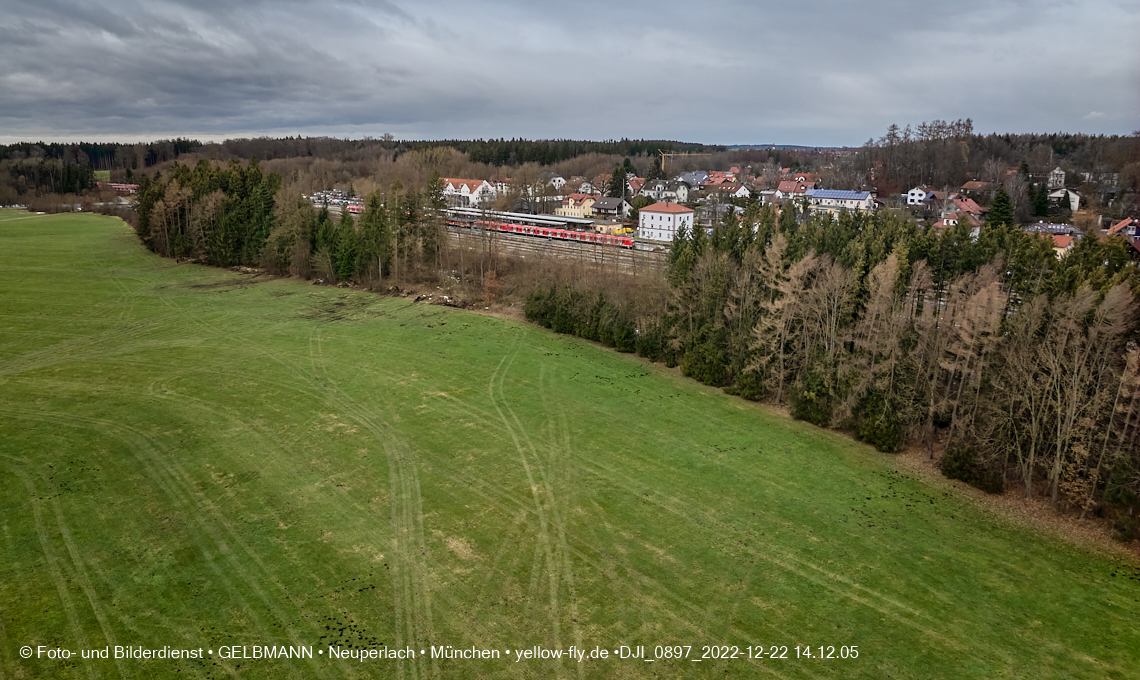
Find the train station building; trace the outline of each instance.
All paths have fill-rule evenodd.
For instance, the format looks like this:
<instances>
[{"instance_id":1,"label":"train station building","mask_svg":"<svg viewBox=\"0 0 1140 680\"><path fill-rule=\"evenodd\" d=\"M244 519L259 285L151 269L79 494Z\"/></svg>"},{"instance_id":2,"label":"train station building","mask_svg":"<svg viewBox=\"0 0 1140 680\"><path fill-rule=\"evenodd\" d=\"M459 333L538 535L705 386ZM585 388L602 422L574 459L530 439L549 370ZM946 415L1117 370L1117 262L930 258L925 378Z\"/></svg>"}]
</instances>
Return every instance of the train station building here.
<instances>
[{"instance_id":1,"label":"train station building","mask_svg":"<svg viewBox=\"0 0 1140 680\"><path fill-rule=\"evenodd\" d=\"M679 229L684 228L691 232L694 225L694 211L676 203L666 201L653 204L640 209L639 214L638 238L653 241L672 241Z\"/></svg>"}]
</instances>

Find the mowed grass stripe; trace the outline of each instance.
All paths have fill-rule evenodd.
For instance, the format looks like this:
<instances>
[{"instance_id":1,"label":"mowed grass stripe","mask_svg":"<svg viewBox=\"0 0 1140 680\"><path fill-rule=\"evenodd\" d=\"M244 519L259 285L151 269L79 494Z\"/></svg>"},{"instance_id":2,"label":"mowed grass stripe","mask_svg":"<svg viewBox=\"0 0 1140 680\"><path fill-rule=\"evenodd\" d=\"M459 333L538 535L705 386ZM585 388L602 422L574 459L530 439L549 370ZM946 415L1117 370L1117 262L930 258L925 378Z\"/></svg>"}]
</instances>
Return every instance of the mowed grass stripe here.
<instances>
[{"instance_id":1,"label":"mowed grass stripe","mask_svg":"<svg viewBox=\"0 0 1140 680\"><path fill-rule=\"evenodd\" d=\"M1131 565L996 522L961 499L892 470L886 457L836 435L785 419L631 357L504 320L352 292L173 263L149 256L119 221L85 214L16 220L0 211L0 587L6 644L193 646L277 644L489 647L659 645L791 645L859 645L860 659L662 662L454 662L426 659L375 666L318 662L185 661L32 665L6 650L0 674L63 677L168 675L258 677L721 677L1134 677L1140 670L1140 576Z\"/></svg>"}]
</instances>

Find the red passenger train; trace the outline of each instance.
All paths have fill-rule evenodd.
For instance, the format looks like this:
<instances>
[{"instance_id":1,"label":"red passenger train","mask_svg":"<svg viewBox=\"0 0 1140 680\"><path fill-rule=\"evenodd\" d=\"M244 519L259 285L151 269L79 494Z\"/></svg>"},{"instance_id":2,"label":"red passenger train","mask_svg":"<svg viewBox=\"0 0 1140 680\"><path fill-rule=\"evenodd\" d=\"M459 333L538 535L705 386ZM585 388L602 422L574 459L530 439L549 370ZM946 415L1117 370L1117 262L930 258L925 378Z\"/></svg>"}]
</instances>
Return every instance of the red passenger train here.
<instances>
[{"instance_id":1,"label":"red passenger train","mask_svg":"<svg viewBox=\"0 0 1140 680\"><path fill-rule=\"evenodd\" d=\"M476 220L472 222L452 217L448 222L449 226L464 228L479 227L495 231L535 237L615 246L631 249L635 246L633 239L628 236L617 236L548 227L487 220Z\"/></svg>"}]
</instances>

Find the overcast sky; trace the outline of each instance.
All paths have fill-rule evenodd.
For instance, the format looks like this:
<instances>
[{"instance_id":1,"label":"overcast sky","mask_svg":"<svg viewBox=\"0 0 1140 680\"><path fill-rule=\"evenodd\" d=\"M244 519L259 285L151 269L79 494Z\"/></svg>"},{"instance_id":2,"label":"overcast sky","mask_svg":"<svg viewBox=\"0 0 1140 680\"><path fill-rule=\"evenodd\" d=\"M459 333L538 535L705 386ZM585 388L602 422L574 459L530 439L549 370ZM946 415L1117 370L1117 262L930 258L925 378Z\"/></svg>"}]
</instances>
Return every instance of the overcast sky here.
<instances>
[{"instance_id":1,"label":"overcast sky","mask_svg":"<svg viewBox=\"0 0 1140 680\"><path fill-rule=\"evenodd\" d=\"M1140 128L1140 3L1135 0L963 0L953 3L892 0L767 2L612 2L309 0L0 0L0 141L139 140L178 136L212 139L242 136L326 135L352 138L390 133L401 139L502 137L596 139L661 138L720 144L762 143L855 146L884 133L888 125L971 117L978 132L1070 132L1128 134Z\"/></svg>"}]
</instances>

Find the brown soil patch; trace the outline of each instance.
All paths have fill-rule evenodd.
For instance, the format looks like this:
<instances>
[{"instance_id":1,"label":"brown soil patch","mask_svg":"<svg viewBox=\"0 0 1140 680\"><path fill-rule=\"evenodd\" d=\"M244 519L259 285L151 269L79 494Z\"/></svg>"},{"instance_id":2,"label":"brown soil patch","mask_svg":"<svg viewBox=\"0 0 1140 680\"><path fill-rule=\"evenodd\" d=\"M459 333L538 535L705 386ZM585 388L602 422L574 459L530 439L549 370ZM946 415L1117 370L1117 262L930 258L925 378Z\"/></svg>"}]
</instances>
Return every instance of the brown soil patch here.
<instances>
[{"instance_id":1,"label":"brown soil patch","mask_svg":"<svg viewBox=\"0 0 1140 680\"><path fill-rule=\"evenodd\" d=\"M1140 559L1140 543L1134 541L1126 544L1114 540L1111 522L1105 518L1088 517L1079 521L1075 515L1055 510L1045 496L1027 500L1016 488L1000 495L988 494L963 482L946 478L937 467L938 460L931 461L923 447L913 447L895 455L883 454L890 466L901 472L906 472L918 477L932 486L953 491L957 496L966 498L989 515L1013 525L1046 534L1073 544L1120 556Z\"/></svg>"}]
</instances>

